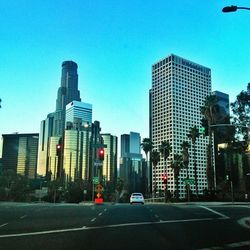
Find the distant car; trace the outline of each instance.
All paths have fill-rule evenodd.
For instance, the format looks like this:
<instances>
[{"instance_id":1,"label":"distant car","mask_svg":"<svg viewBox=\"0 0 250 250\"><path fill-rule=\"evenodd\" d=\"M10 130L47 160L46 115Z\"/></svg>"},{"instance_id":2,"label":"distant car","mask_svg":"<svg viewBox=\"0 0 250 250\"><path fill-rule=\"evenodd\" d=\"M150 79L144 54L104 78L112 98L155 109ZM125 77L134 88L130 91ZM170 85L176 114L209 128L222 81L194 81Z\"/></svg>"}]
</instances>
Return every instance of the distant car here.
<instances>
[{"instance_id":1,"label":"distant car","mask_svg":"<svg viewBox=\"0 0 250 250\"><path fill-rule=\"evenodd\" d=\"M130 197L130 204L137 203L145 204L144 203L144 198L142 194L143 193L132 193Z\"/></svg>"}]
</instances>

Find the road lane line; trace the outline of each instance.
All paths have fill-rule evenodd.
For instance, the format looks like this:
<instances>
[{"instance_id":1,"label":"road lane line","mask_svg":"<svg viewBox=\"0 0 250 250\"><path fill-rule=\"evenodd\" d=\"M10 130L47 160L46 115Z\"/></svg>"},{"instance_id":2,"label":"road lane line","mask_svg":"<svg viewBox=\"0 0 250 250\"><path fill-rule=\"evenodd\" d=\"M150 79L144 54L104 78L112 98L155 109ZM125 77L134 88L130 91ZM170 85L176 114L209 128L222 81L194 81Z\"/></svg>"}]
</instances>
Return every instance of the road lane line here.
<instances>
[{"instance_id":1,"label":"road lane line","mask_svg":"<svg viewBox=\"0 0 250 250\"><path fill-rule=\"evenodd\" d=\"M231 218L223 214L212 209L205 206L201 206L203 205L199 206L200 207L205 209L209 211L222 217L226 219L227 219Z\"/></svg>"},{"instance_id":2,"label":"road lane line","mask_svg":"<svg viewBox=\"0 0 250 250\"><path fill-rule=\"evenodd\" d=\"M9 224L7 223L3 223L5 224L0 225L0 227L3 227Z\"/></svg>"},{"instance_id":3,"label":"road lane line","mask_svg":"<svg viewBox=\"0 0 250 250\"><path fill-rule=\"evenodd\" d=\"M94 218L90 221L93 222L97 219L95 218Z\"/></svg>"},{"instance_id":4,"label":"road lane line","mask_svg":"<svg viewBox=\"0 0 250 250\"><path fill-rule=\"evenodd\" d=\"M23 237L26 236L45 235L46 234L61 233L77 231L92 230L110 228L122 227L133 226L148 225L161 224L174 223L193 222L208 221L212 221L216 219L214 218L204 218L200 219L193 219L173 220L166 221L146 222L130 223L118 224L108 225L98 226L88 227L84 226L79 228L61 229L56 230L42 231L26 233L12 234L0 235L0 238Z\"/></svg>"},{"instance_id":5,"label":"road lane line","mask_svg":"<svg viewBox=\"0 0 250 250\"><path fill-rule=\"evenodd\" d=\"M99 216L103 215L102 214L102 212L97 215Z\"/></svg>"},{"instance_id":6,"label":"road lane line","mask_svg":"<svg viewBox=\"0 0 250 250\"><path fill-rule=\"evenodd\" d=\"M23 219L28 216L26 215L24 215L19 218L21 219Z\"/></svg>"},{"instance_id":7,"label":"road lane line","mask_svg":"<svg viewBox=\"0 0 250 250\"><path fill-rule=\"evenodd\" d=\"M233 243L225 244L221 246L212 246L212 247L197 249L200 250L213 250L217 249L219 250L224 249L228 249L241 247L246 246L250 246L250 241L244 241L240 242L237 242Z\"/></svg>"},{"instance_id":8,"label":"road lane line","mask_svg":"<svg viewBox=\"0 0 250 250\"><path fill-rule=\"evenodd\" d=\"M104 211L106 212L107 210L105 207Z\"/></svg>"}]
</instances>

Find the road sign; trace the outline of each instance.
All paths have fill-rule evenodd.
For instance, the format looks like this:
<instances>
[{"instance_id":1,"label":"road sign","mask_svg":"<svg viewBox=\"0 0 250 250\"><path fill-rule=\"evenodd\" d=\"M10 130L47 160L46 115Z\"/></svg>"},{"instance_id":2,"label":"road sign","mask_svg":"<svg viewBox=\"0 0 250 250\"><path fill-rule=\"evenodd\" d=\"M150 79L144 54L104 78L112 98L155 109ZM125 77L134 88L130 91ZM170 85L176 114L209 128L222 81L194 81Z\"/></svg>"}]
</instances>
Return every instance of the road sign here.
<instances>
[{"instance_id":1,"label":"road sign","mask_svg":"<svg viewBox=\"0 0 250 250\"><path fill-rule=\"evenodd\" d=\"M188 184L194 184L195 180L193 179L183 179L183 183Z\"/></svg>"},{"instance_id":2,"label":"road sign","mask_svg":"<svg viewBox=\"0 0 250 250\"><path fill-rule=\"evenodd\" d=\"M96 144L91 145L94 147L92 148L107 148L107 145L105 144L98 143Z\"/></svg>"},{"instance_id":3,"label":"road sign","mask_svg":"<svg viewBox=\"0 0 250 250\"><path fill-rule=\"evenodd\" d=\"M98 184L99 182L99 178L97 177L93 177L92 182L93 180L93 184Z\"/></svg>"},{"instance_id":4,"label":"road sign","mask_svg":"<svg viewBox=\"0 0 250 250\"><path fill-rule=\"evenodd\" d=\"M96 187L96 192L100 193L100 191L101 193L103 189L102 185L98 184Z\"/></svg>"},{"instance_id":5,"label":"road sign","mask_svg":"<svg viewBox=\"0 0 250 250\"><path fill-rule=\"evenodd\" d=\"M102 167L103 165L103 163L101 162L94 162L94 166L98 167L98 166Z\"/></svg>"}]
</instances>

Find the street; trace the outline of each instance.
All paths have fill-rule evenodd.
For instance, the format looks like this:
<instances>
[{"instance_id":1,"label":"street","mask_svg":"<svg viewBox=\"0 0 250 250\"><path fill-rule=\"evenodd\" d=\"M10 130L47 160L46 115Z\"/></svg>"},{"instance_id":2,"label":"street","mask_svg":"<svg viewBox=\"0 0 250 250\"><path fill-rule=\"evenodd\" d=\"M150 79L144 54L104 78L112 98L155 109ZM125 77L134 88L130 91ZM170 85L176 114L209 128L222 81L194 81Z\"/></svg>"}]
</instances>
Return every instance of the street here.
<instances>
[{"instance_id":1,"label":"street","mask_svg":"<svg viewBox=\"0 0 250 250\"><path fill-rule=\"evenodd\" d=\"M127 204L114 204L108 203L103 205L83 204L51 204L43 203L39 204L17 203L7 203L0 203L0 248L5 250L12 249L100 249L210 249L216 247L216 249L234 248L241 249L250 249L250 226L245 221L250 219L250 204L214 204L210 203L190 204L147 204L143 205L137 204L133 205Z\"/></svg>"}]
</instances>

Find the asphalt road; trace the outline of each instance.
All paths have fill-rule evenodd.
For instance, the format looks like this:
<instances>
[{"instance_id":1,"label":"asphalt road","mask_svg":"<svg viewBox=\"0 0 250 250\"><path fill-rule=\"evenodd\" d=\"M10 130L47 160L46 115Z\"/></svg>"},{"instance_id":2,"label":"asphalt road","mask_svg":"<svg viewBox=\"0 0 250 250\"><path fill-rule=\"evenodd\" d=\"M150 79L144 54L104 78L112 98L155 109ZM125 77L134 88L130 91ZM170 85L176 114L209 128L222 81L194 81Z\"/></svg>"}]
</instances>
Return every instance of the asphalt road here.
<instances>
[{"instance_id":1,"label":"asphalt road","mask_svg":"<svg viewBox=\"0 0 250 250\"><path fill-rule=\"evenodd\" d=\"M12 249L24 250L33 249L37 250L42 249L65 249L69 250L74 249L154 249L152 250L162 249L250 249L250 226L244 222L250 218L250 204L238 205L232 205L220 204L216 205L206 204L148 204L144 205L116 204L92 205L70 204L36 204L0 203L0 248L5 250Z\"/></svg>"}]
</instances>

